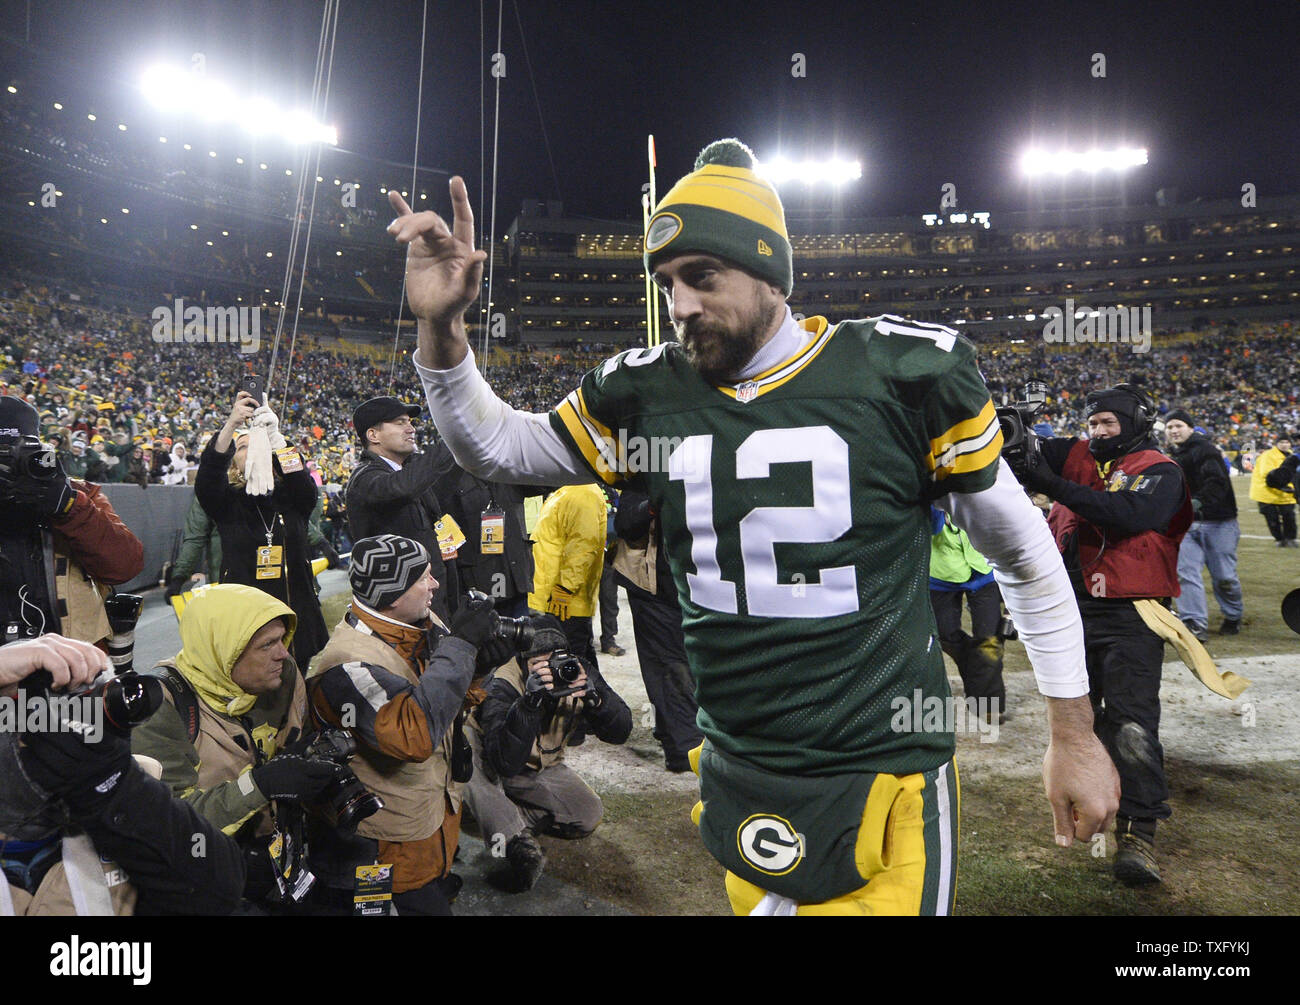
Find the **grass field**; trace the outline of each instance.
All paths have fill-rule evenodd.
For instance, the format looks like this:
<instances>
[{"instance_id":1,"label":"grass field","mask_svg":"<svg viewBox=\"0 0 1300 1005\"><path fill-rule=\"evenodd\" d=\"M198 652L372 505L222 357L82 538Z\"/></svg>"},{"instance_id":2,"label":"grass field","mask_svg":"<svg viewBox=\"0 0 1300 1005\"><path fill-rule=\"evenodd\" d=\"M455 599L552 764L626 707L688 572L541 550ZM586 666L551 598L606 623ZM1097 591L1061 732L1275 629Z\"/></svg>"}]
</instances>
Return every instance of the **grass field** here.
<instances>
[{"instance_id":1,"label":"grass field","mask_svg":"<svg viewBox=\"0 0 1300 1005\"><path fill-rule=\"evenodd\" d=\"M1159 828L1158 853L1165 882L1157 888L1134 892L1115 882L1110 873L1111 838L1102 858L1086 843L1064 851L1052 844L1050 816L1039 778L1030 772L998 773L979 763L984 751L978 743L965 743L958 757L963 770L957 910L966 915L1111 915L1300 914L1300 851L1281 822L1291 818L1300 784L1300 764L1295 756L1225 764L1203 755L1187 756L1167 745L1166 760L1174 816ZM572 753L573 766L586 773L605 802L605 819L595 834L580 843L545 839L550 873L605 901L644 914L730 914L722 885L722 869L704 850L688 815L697 793L682 777L652 774L652 783L632 782L633 772L608 768L611 762L640 764L642 777L661 755L648 727L639 718L628 744L616 750L591 741ZM1235 479L1243 536L1239 550L1239 571L1246 599L1245 627L1238 637L1213 636L1208 648L1217 659L1300 653L1300 639L1283 625L1278 611L1283 594L1300 586L1300 549L1276 549L1254 504L1247 500L1248 479ZM635 713L645 697L630 655L631 670L609 674ZM1033 684L1021 644L1010 642L1006 662L1007 683ZM327 624L335 624L347 598L338 596L325 602ZM1044 715L1031 700L1017 715ZM1221 620L1212 612L1211 632Z\"/></svg>"}]
</instances>

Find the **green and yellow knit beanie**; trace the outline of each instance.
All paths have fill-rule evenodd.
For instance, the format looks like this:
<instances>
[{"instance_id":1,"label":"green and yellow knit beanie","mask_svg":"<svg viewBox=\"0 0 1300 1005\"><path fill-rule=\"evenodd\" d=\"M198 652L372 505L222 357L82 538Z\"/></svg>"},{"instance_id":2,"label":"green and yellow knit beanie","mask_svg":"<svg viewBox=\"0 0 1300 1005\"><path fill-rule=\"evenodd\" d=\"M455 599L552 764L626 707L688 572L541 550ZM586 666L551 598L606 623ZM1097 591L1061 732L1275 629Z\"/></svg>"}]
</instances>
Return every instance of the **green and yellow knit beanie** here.
<instances>
[{"instance_id":1,"label":"green and yellow knit beanie","mask_svg":"<svg viewBox=\"0 0 1300 1005\"><path fill-rule=\"evenodd\" d=\"M660 201L647 227L644 262L650 272L664 259L690 252L713 254L730 261L779 286L787 296L793 288L792 250L787 234L782 203L773 185L754 172L755 158L752 150L735 138L716 141L704 148L696 159L694 171L682 178Z\"/></svg>"}]
</instances>

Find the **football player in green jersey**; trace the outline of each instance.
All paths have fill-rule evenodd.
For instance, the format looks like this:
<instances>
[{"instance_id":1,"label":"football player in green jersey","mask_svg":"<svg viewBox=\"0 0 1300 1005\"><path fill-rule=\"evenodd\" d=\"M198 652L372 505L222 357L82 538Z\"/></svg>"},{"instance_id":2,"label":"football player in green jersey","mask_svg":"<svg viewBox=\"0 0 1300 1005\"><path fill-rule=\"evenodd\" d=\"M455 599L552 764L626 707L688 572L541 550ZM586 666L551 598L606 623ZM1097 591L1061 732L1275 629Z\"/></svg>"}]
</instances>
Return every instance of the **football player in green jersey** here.
<instances>
[{"instance_id":1,"label":"football player in green jersey","mask_svg":"<svg viewBox=\"0 0 1300 1005\"><path fill-rule=\"evenodd\" d=\"M1114 767L1093 733L1080 619L1063 565L1048 530L1000 458L1001 433L970 344L948 328L887 317L833 324L820 317L796 322L785 303L793 284L792 255L779 198L742 143L727 139L711 145L656 208L646 233L646 266L664 295L679 342L622 352L591 372L548 416L516 412L497 399L473 365L462 314L478 295L485 254L473 248L473 222L464 182L452 178L453 227L389 194L397 216L388 231L408 247L407 294L419 328L415 361L436 425L462 465L481 477L544 484L602 480L647 492L658 515L678 591L705 742L692 756L702 784L694 815L707 849L728 868L727 891L737 914L949 913L954 898L958 795L953 716L918 711L953 706L927 595L930 502L945 509L991 563L1047 700L1051 737L1043 769L1058 845L1105 830L1115 815L1120 790Z\"/></svg>"}]
</instances>

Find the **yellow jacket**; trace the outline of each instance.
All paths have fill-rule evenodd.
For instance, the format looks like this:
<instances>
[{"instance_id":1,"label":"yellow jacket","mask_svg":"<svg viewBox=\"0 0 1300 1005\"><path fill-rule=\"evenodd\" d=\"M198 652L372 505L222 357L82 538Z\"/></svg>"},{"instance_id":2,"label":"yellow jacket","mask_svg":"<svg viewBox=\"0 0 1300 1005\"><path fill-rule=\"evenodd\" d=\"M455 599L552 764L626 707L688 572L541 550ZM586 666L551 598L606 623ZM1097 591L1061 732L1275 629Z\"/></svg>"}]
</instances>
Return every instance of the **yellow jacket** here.
<instances>
[{"instance_id":1,"label":"yellow jacket","mask_svg":"<svg viewBox=\"0 0 1300 1005\"><path fill-rule=\"evenodd\" d=\"M593 615L603 569L607 522L606 496L600 486L589 484L563 486L546 499L533 534L534 588L527 601L533 610L555 612L562 617L588 617ZM554 608L554 590L557 585L571 594L566 612Z\"/></svg>"},{"instance_id":2,"label":"yellow jacket","mask_svg":"<svg viewBox=\"0 0 1300 1005\"><path fill-rule=\"evenodd\" d=\"M1269 487L1266 482L1267 475L1278 467L1288 455L1275 446L1259 454L1253 470L1249 495L1251 500L1261 503L1280 505L1294 504L1297 500L1293 493L1279 490Z\"/></svg>"}]
</instances>

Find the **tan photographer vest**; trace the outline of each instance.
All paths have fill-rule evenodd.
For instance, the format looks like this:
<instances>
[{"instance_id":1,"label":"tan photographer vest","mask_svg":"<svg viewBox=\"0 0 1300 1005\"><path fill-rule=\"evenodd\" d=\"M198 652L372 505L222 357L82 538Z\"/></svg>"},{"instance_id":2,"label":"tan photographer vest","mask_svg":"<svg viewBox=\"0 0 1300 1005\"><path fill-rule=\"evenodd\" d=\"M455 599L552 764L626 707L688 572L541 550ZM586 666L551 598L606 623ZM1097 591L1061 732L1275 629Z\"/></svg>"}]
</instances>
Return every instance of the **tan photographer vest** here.
<instances>
[{"instance_id":1,"label":"tan photographer vest","mask_svg":"<svg viewBox=\"0 0 1300 1005\"><path fill-rule=\"evenodd\" d=\"M0 916L128 916L133 914L138 895L125 873L116 863L102 861L87 836L63 837L62 860L49 869L33 895L0 879Z\"/></svg>"},{"instance_id":2,"label":"tan photographer vest","mask_svg":"<svg viewBox=\"0 0 1300 1005\"><path fill-rule=\"evenodd\" d=\"M258 763L254 750L259 743L264 753L263 764L289 742L289 737L301 735L306 715L306 688L291 656L284 662L281 689L273 694L274 703L260 709L257 704L244 718L246 722L219 714L201 698L195 695L199 716L199 734L192 740L199 760L196 766L198 790L205 790L234 780ZM269 809L260 810L256 833L262 835L271 833L273 826ZM157 666L170 668L177 677L183 677L172 662L163 660ZM175 708L175 700L170 689L164 688L164 700ZM283 686L285 680L293 680L292 692ZM241 745L240 739L251 745L248 749ZM286 709L285 696L291 692Z\"/></svg>"},{"instance_id":3,"label":"tan photographer vest","mask_svg":"<svg viewBox=\"0 0 1300 1005\"><path fill-rule=\"evenodd\" d=\"M349 765L361 782L382 800L384 808L358 825L357 832L368 838L393 842L421 841L434 834L442 825L446 810L445 792L455 812L461 807L460 786L451 779L452 725L429 758L421 762L403 761L385 755L358 741L358 752ZM355 628L344 619L336 626L325 648L313 661L315 669L307 676L310 682L328 670L353 660L381 667L414 685L418 685L418 676L408 663L390 646L378 638Z\"/></svg>"},{"instance_id":4,"label":"tan photographer vest","mask_svg":"<svg viewBox=\"0 0 1300 1005\"><path fill-rule=\"evenodd\" d=\"M59 618L59 630L64 636L93 644L104 642L113 634L104 606L104 597L99 586L73 558L64 539L50 535L47 552L47 575L52 576L55 592L56 613Z\"/></svg>"}]
</instances>

